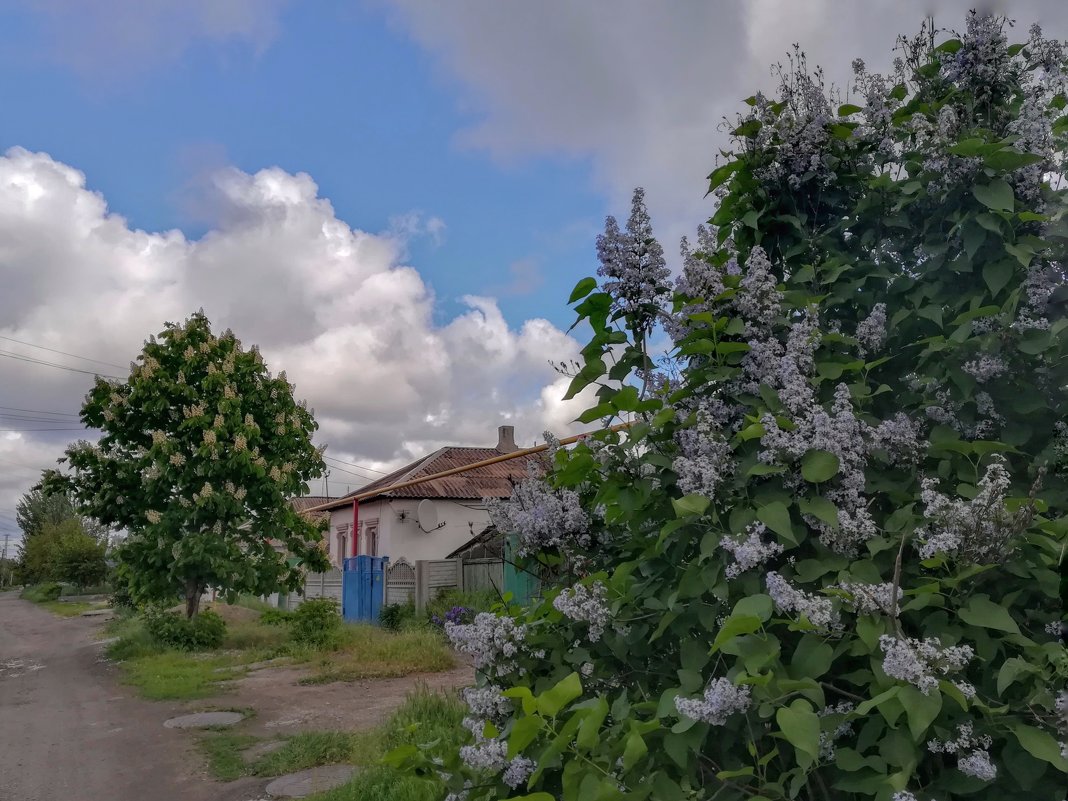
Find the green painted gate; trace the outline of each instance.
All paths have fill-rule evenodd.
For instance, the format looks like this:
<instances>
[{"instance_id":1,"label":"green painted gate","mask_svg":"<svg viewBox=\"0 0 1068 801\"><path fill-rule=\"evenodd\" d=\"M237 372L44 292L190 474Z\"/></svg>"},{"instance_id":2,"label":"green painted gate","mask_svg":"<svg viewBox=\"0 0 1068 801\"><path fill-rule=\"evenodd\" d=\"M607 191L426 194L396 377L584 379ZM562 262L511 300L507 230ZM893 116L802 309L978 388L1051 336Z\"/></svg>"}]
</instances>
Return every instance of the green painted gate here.
<instances>
[{"instance_id":1,"label":"green painted gate","mask_svg":"<svg viewBox=\"0 0 1068 801\"><path fill-rule=\"evenodd\" d=\"M540 595L540 582L536 576L515 567L515 549L516 541L514 536L509 536L505 538L503 579L504 591L512 594L512 603L525 606Z\"/></svg>"}]
</instances>

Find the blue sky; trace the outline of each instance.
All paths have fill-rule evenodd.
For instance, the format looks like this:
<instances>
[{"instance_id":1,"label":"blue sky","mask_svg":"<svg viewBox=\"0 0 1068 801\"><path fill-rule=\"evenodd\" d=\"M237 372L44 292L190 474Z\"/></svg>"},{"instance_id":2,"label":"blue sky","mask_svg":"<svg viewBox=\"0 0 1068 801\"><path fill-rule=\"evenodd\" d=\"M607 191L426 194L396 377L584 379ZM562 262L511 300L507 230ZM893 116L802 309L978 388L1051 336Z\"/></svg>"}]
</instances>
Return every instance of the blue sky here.
<instances>
[{"instance_id":1,"label":"blue sky","mask_svg":"<svg viewBox=\"0 0 1068 801\"><path fill-rule=\"evenodd\" d=\"M310 174L343 221L372 233L389 228L391 218L415 212L442 219L448 228L438 242L427 236L410 242L409 257L439 296L438 316L456 314L455 298L465 294L494 294L509 320L543 315L559 324L571 322L564 303L572 283L595 268L592 240L606 213L606 197L591 188L588 159L548 155L501 160L459 142L456 133L473 121L454 80L441 74L434 61L379 9L340 2L319 2L314 15L297 3L281 10L277 36L264 48L245 42L194 41L176 61L131 66L129 72L75 70L46 56L54 45L49 16L10 6L0 19L0 102L5 110L0 146L44 151L86 173L89 187L103 193L112 210L126 217L132 226L155 231L176 227L198 237L210 223L196 207L196 173L228 164L248 172L271 166Z\"/></svg>"}]
</instances>

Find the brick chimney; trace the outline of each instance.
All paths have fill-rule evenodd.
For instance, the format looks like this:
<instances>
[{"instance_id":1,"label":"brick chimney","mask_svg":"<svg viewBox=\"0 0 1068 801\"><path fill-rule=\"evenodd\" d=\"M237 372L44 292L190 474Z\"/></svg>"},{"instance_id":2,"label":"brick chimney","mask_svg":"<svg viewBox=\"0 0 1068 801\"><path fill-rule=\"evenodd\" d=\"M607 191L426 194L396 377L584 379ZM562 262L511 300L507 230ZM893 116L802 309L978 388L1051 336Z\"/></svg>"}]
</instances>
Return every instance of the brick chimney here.
<instances>
[{"instance_id":1,"label":"brick chimney","mask_svg":"<svg viewBox=\"0 0 1068 801\"><path fill-rule=\"evenodd\" d=\"M507 453L519 450L514 439L514 427L509 425L503 425L498 427L498 442L496 448L499 452Z\"/></svg>"}]
</instances>

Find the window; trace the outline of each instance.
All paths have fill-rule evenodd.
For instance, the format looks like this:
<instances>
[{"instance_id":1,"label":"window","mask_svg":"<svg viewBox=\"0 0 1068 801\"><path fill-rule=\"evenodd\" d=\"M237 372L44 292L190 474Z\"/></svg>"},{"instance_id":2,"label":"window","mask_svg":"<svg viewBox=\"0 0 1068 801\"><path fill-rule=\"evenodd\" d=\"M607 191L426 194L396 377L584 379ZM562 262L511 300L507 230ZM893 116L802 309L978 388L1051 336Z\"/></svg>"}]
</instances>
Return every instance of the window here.
<instances>
[{"instance_id":1,"label":"window","mask_svg":"<svg viewBox=\"0 0 1068 801\"><path fill-rule=\"evenodd\" d=\"M341 566L346 555L346 545L347 535L350 528L350 524L346 524L335 527L337 549L336 563Z\"/></svg>"},{"instance_id":2,"label":"window","mask_svg":"<svg viewBox=\"0 0 1068 801\"><path fill-rule=\"evenodd\" d=\"M378 556L378 520L370 520L365 525L365 554L372 556Z\"/></svg>"}]
</instances>

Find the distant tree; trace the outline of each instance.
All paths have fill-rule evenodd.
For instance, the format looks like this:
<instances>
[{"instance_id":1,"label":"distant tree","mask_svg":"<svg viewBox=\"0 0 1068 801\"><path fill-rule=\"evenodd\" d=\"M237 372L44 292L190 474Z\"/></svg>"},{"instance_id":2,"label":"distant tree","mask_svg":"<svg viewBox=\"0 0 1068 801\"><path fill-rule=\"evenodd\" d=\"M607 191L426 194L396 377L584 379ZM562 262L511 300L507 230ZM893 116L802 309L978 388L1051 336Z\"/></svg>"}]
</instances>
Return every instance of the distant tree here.
<instances>
[{"instance_id":1,"label":"distant tree","mask_svg":"<svg viewBox=\"0 0 1068 801\"><path fill-rule=\"evenodd\" d=\"M325 570L328 561L317 543L323 538L319 526L298 514L286 499L309 492L308 481L321 476L325 465L311 438L317 424L303 403L298 404L284 373L272 378L256 347L246 351L230 330L216 337L202 311L182 324L167 324L162 334L147 341L126 382L98 379L82 407L82 421L104 433L97 444L78 442L65 452L72 473L50 472L45 483L46 490L70 490L75 503L106 525L129 532L119 554L136 600L168 600L178 593L185 597L187 617L197 614L201 595L209 586L230 595L241 593L267 594L281 588L298 589L303 572L270 546L267 535L279 540L309 569Z\"/></svg>"},{"instance_id":2,"label":"distant tree","mask_svg":"<svg viewBox=\"0 0 1068 801\"><path fill-rule=\"evenodd\" d=\"M82 533L73 533L60 540L55 557L55 579L83 588L102 584L107 576L108 568L105 556L106 546L89 535Z\"/></svg>"},{"instance_id":3,"label":"distant tree","mask_svg":"<svg viewBox=\"0 0 1068 801\"><path fill-rule=\"evenodd\" d=\"M49 492L39 483L21 497L16 504L16 521L26 539L33 537L49 525L57 525L69 519L78 519L87 535L99 541L107 539L107 529L96 521L90 519L79 513L69 493L65 491Z\"/></svg>"},{"instance_id":4,"label":"distant tree","mask_svg":"<svg viewBox=\"0 0 1068 801\"><path fill-rule=\"evenodd\" d=\"M47 521L33 536L25 537L18 550L19 576L23 583L32 584L53 580L64 580L61 575L60 560L66 544L78 540L86 540L96 544L85 532L79 519L75 517L69 517L58 522Z\"/></svg>"}]
</instances>

